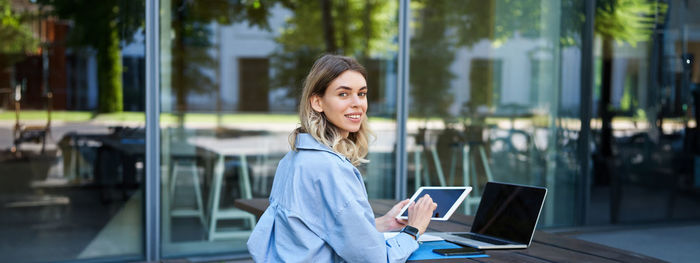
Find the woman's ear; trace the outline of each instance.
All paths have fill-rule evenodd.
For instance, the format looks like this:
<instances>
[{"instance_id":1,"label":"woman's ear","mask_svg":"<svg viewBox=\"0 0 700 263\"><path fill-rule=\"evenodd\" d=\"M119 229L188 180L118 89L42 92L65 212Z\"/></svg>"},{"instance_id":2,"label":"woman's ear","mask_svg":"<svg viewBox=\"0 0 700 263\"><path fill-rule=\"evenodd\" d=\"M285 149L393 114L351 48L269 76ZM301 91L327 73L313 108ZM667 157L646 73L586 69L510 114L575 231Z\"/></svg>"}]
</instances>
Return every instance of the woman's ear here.
<instances>
[{"instance_id":1,"label":"woman's ear","mask_svg":"<svg viewBox=\"0 0 700 263\"><path fill-rule=\"evenodd\" d=\"M323 112L322 103L321 97L317 95L313 95L309 98L311 106L316 112Z\"/></svg>"}]
</instances>

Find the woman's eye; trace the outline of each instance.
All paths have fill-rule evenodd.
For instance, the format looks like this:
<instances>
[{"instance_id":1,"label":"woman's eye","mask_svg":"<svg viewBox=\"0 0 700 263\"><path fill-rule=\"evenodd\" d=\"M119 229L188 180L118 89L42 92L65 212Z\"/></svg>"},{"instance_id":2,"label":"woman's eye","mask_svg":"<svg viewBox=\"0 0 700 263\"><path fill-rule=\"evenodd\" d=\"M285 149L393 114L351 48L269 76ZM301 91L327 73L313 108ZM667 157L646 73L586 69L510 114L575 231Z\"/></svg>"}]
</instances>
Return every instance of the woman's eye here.
<instances>
[{"instance_id":1,"label":"woman's eye","mask_svg":"<svg viewBox=\"0 0 700 263\"><path fill-rule=\"evenodd\" d=\"M366 92L360 92L359 95L360 97L364 97L368 95L367 94Z\"/></svg>"},{"instance_id":2,"label":"woman's eye","mask_svg":"<svg viewBox=\"0 0 700 263\"><path fill-rule=\"evenodd\" d=\"M349 94L345 93L340 93L339 96L341 97L345 97Z\"/></svg>"}]
</instances>

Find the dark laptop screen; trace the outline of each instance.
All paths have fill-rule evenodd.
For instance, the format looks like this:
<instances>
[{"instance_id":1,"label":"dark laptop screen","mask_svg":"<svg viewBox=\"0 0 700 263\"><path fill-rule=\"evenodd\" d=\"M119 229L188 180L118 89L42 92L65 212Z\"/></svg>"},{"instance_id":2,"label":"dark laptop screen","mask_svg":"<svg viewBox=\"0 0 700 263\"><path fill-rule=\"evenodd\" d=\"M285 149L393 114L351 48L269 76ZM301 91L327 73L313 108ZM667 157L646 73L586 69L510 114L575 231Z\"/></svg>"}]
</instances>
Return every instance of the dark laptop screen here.
<instances>
[{"instance_id":1,"label":"dark laptop screen","mask_svg":"<svg viewBox=\"0 0 700 263\"><path fill-rule=\"evenodd\" d=\"M537 221L546 192L546 188L523 186L489 182L486 186L470 232L487 235L525 244L529 244L533 232L536 226Z\"/></svg>"},{"instance_id":2,"label":"dark laptop screen","mask_svg":"<svg viewBox=\"0 0 700 263\"><path fill-rule=\"evenodd\" d=\"M421 198L426 194L429 194L433 202L437 203L438 205L432 217L443 217L447 213L454 203L458 200L461 195L465 190L463 189L423 189L423 191L419 194L415 200L419 200ZM401 215L404 216L408 216L408 209Z\"/></svg>"}]
</instances>

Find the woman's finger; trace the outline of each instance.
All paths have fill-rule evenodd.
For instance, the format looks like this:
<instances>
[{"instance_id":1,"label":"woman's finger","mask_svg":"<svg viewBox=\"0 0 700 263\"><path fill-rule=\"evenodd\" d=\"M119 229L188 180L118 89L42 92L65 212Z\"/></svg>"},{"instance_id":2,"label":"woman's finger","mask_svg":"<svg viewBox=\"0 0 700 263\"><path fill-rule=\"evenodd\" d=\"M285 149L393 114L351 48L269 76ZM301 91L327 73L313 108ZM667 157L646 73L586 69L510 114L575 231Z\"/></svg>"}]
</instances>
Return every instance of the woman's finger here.
<instances>
[{"instance_id":1,"label":"woman's finger","mask_svg":"<svg viewBox=\"0 0 700 263\"><path fill-rule=\"evenodd\" d=\"M392 209L397 208L397 209L401 209L408 204L409 204L410 200L408 199L404 199L406 200L403 200L396 204Z\"/></svg>"},{"instance_id":2,"label":"woman's finger","mask_svg":"<svg viewBox=\"0 0 700 263\"><path fill-rule=\"evenodd\" d=\"M419 202L424 203L428 201L426 200L432 200L430 196L430 195L427 194L423 196L419 201Z\"/></svg>"},{"instance_id":3,"label":"woman's finger","mask_svg":"<svg viewBox=\"0 0 700 263\"><path fill-rule=\"evenodd\" d=\"M389 214L397 213L405 206L407 205L410 200L408 199L401 201L392 207L388 213Z\"/></svg>"}]
</instances>

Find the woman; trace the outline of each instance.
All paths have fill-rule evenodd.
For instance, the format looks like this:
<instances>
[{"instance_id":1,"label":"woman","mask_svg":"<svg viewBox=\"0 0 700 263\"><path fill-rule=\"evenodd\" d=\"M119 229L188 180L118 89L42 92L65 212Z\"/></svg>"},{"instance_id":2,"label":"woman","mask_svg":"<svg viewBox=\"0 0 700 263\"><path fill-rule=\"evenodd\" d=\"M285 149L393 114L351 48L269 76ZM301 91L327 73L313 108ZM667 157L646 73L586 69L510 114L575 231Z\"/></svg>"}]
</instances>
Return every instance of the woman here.
<instances>
[{"instance_id":1,"label":"woman","mask_svg":"<svg viewBox=\"0 0 700 263\"><path fill-rule=\"evenodd\" d=\"M247 243L250 252L256 262L404 262L418 246L417 237L425 231L436 205L427 195L408 208L409 218L407 222L395 218L399 211L409 200L400 201L384 216L374 219L361 175L355 166L368 162L365 158L368 150L367 94L366 71L355 59L333 55L325 55L316 61L305 81L299 108L301 124L290 136L291 151L279 162L270 197L270 205L260 219ZM387 241L381 232L401 230L403 226L402 232Z\"/></svg>"}]
</instances>

